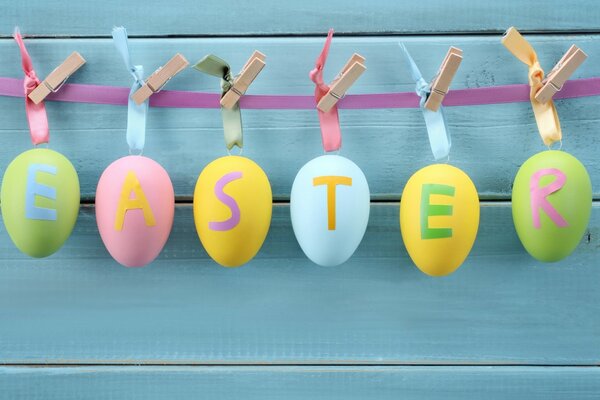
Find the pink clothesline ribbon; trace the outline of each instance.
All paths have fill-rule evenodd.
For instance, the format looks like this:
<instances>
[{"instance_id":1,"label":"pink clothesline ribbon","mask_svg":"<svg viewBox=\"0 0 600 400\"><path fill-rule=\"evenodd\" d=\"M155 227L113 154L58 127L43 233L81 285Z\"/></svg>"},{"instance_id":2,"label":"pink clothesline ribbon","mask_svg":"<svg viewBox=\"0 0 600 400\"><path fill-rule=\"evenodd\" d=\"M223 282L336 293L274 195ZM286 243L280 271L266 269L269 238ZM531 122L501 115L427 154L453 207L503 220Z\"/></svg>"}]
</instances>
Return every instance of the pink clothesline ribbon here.
<instances>
[{"instance_id":1,"label":"pink clothesline ribbon","mask_svg":"<svg viewBox=\"0 0 600 400\"><path fill-rule=\"evenodd\" d=\"M448 107L510 103L530 101L528 84L510 85L451 90L444 98L443 105ZM116 105L126 106L128 102L129 88L86 84L64 84L60 91L52 93L44 100L53 101ZM339 109L374 109L419 108L419 97L413 91L389 93L349 95L340 100L337 105ZM201 92L169 90L163 90L151 96L150 107L189 108L220 109L220 94ZM240 107L246 109L295 110L315 110L316 106L314 95L244 95L240 100ZM600 96L600 77L594 77L569 81L565 83L562 90L555 95L553 99L562 99L595 96ZM24 79L0 77L0 96L24 97Z\"/></svg>"}]
</instances>

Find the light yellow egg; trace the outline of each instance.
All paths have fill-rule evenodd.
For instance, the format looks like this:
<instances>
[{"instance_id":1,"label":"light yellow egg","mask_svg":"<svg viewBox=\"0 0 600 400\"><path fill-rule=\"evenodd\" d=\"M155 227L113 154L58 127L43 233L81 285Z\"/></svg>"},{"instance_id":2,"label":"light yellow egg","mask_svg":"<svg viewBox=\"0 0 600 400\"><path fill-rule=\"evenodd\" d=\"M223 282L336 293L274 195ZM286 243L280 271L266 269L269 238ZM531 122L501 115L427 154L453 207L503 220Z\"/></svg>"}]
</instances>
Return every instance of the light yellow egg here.
<instances>
[{"instance_id":1,"label":"light yellow egg","mask_svg":"<svg viewBox=\"0 0 600 400\"><path fill-rule=\"evenodd\" d=\"M227 267L235 267L244 264L252 259L262 246L270 226L272 210L272 192L267 176L257 164L248 158L237 156L227 156L215 160L205 167L199 177L195 188L193 205L195 225L200 239L208 254L218 263Z\"/></svg>"},{"instance_id":2,"label":"light yellow egg","mask_svg":"<svg viewBox=\"0 0 600 400\"><path fill-rule=\"evenodd\" d=\"M480 211L477 191L472 181L461 169L445 164L434 164L426 167L416 172L407 182L402 195L400 209L400 221L402 237L411 259L422 272L432 276L441 276L451 274L464 262L474 243L478 230Z\"/></svg>"}]
</instances>

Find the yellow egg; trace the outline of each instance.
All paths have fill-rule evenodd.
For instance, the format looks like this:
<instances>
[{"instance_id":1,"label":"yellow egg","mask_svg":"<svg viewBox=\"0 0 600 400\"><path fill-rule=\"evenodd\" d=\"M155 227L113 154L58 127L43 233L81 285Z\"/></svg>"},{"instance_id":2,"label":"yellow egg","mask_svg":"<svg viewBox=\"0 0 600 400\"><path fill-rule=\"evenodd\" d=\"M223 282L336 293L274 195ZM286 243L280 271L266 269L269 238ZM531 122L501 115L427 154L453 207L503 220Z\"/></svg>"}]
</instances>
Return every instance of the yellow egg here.
<instances>
[{"instance_id":1,"label":"yellow egg","mask_svg":"<svg viewBox=\"0 0 600 400\"><path fill-rule=\"evenodd\" d=\"M201 172L195 188L193 205L195 225L200 239L208 254L218 263L227 267L235 267L246 263L256 255L265 240L270 225L272 210L272 192L267 176L257 164L248 158L237 156L226 156L213 161Z\"/></svg>"},{"instance_id":2,"label":"yellow egg","mask_svg":"<svg viewBox=\"0 0 600 400\"><path fill-rule=\"evenodd\" d=\"M407 182L402 195L400 209L400 221L402 237L411 259L422 272L432 276L441 276L451 274L464 262L474 243L478 230L480 211L477 191L472 181L461 169L445 164L434 164L426 167L416 172Z\"/></svg>"}]
</instances>

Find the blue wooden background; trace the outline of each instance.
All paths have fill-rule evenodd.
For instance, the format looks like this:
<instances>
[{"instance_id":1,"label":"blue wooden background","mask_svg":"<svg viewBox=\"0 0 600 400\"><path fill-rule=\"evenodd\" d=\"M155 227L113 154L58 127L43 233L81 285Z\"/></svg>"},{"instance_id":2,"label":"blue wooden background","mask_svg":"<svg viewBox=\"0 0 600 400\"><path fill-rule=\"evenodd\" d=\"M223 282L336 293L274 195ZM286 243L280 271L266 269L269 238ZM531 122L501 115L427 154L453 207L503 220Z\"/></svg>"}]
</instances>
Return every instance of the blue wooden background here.
<instances>
[{"instance_id":1,"label":"blue wooden background","mask_svg":"<svg viewBox=\"0 0 600 400\"><path fill-rule=\"evenodd\" d=\"M144 269L125 269L112 260L101 243L95 223L93 201L98 177L110 162L126 154L126 107L48 102L52 147L68 156L80 174L83 205L75 231L61 251L43 261L26 258L14 248L4 228L0 228L0 399L45 399L334 398L432 399L436 398L595 399L600 398L600 203L595 203L588 232L573 256L554 264L539 263L525 253L513 228L510 207L511 182L523 160L543 149L529 103L446 108L453 135L451 162L470 174L482 198L481 226L471 257L453 276L434 279L421 274L411 263L401 241L398 219L400 194L410 174L433 161L419 110L341 110L343 153L364 169L372 191L372 213L367 233L355 256L341 267L318 268L303 255L292 233L289 217L289 191L298 168L322 152L315 111L244 111L245 154L258 162L270 177L276 202L269 237L256 259L240 269L224 269L210 260L196 237L191 208L192 190L202 166L225 153L218 110L150 109L145 154L161 163L171 175L178 202L173 232L159 259ZM75 49L89 61L69 82L130 86L130 79L109 37L113 25L127 26L133 59L151 72L178 51L193 62L211 51L227 59L237 71L255 48L267 54L268 66L249 91L253 94L311 94L314 90L308 76L330 26L337 29L325 75L331 79L353 51L365 55L368 68L351 93L410 91L414 86L396 43L403 41L427 77L433 76L449 45L461 47L466 55L452 87L465 88L526 82L526 68L499 43L502 31L515 24L534 45L547 71L574 42L590 55L574 78L600 76L600 6L593 1L523 1L433 0L417 2L374 0L203 2L189 0L153 1L52 2L32 0L23 2L3 2L0 17L0 76L22 77L17 47L10 37L14 25L35 38L25 40L39 75L44 76ZM598 160L600 97L556 101L564 133L563 148L582 160L591 174L595 199L600 200L600 164ZM0 170L30 145L22 99L0 98ZM169 89L217 91L217 81L188 68L169 83Z\"/></svg>"}]
</instances>

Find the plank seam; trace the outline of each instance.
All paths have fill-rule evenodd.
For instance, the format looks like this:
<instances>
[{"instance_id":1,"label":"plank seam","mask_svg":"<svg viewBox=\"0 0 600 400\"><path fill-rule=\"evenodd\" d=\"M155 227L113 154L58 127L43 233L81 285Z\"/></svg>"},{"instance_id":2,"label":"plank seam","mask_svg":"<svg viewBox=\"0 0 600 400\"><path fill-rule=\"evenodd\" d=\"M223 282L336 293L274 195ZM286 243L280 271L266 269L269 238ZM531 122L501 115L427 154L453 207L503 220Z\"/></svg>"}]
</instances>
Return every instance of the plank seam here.
<instances>
[{"instance_id":1,"label":"plank seam","mask_svg":"<svg viewBox=\"0 0 600 400\"><path fill-rule=\"evenodd\" d=\"M154 35L128 35L129 39L150 39L154 40L185 39L265 39L321 38L326 36L326 31L321 32L286 33L270 34L176 34ZM488 31L456 31L434 32L421 32L409 33L385 31L379 32L346 32L336 31L336 37L356 38L375 37L472 37L482 36L486 37L502 35L505 31L503 30L492 30ZM519 30L522 34L543 36L562 35L595 35L600 34L600 30L594 29L566 29L564 30ZM74 39L99 40L111 39L111 35L37 35L34 34L25 36L27 39L62 40ZM12 35L0 35L0 40L13 40Z\"/></svg>"},{"instance_id":2,"label":"plank seam","mask_svg":"<svg viewBox=\"0 0 600 400\"><path fill-rule=\"evenodd\" d=\"M173 367L261 367L269 368L270 367L438 367L442 368L453 367L470 367L474 368L483 367L525 367L538 368L542 367L546 368L600 368L600 364L533 364L503 363L392 363L275 363L262 362L258 363L148 363L140 362L138 363L51 363L46 364L40 363L0 363L0 367L63 368L92 367Z\"/></svg>"},{"instance_id":3,"label":"plank seam","mask_svg":"<svg viewBox=\"0 0 600 400\"><path fill-rule=\"evenodd\" d=\"M511 199L479 199L480 206L492 205L497 206L511 206ZM373 205L377 204L388 205L396 205L401 202L401 198L381 199L374 198L369 202ZM175 205L193 205L193 197L186 197L176 197ZM86 206L94 206L96 201L92 198L82 198L79 205ZM290 203L289 199L281 199L275 198L273 201L273 205L278 205L289 206ZM600 198L593 198L592 205L600 205Z\"/></svg>"}]
</instances>

